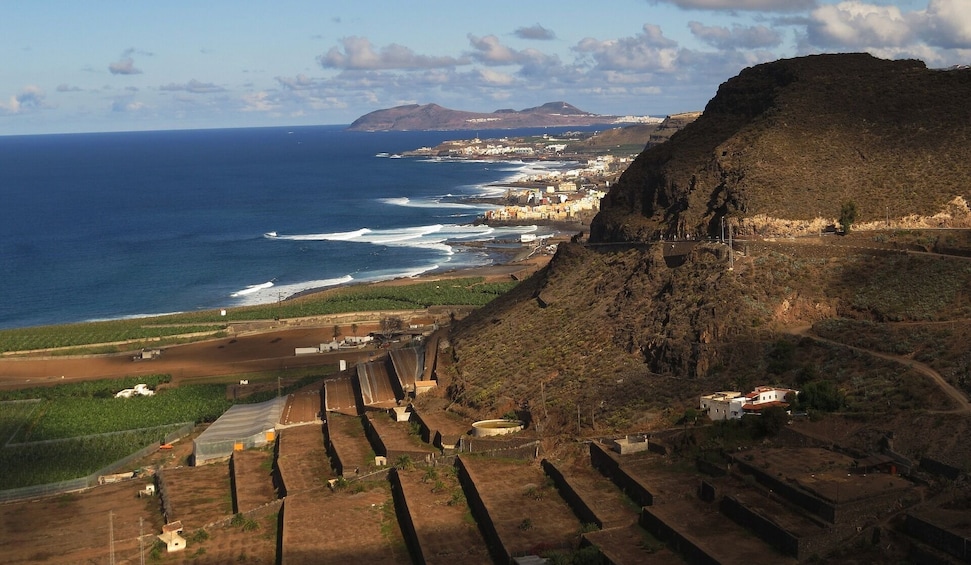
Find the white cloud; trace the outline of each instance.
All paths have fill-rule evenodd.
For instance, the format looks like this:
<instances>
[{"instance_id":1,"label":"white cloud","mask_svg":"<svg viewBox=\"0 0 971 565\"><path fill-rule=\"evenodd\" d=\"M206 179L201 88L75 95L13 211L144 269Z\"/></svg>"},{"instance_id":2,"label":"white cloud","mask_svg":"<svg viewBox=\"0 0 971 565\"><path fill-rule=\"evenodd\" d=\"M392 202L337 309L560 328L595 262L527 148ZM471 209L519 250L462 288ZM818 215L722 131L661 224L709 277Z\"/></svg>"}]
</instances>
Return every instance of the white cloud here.
<instances>
[{"instance_id":1,"label":"white cloud","mask_svg":"<svg viewBox=\"0 0 971 565\"><path fill-rule=\"evenodd\" d=\"M926 11L916 14L920 28L920 34L926 43L939 47L959 49L971 49L971 0L930 0Z\"/></svg>"},{"instance_id":2,"label":"white cloud","mask_svg":"<svg viewBox=\"0 0 971 565\"><path fill-rule=\"evenodd\" d=\"M135 52L134 48L129 48L124 51L120 59L108 65L109 73L117 75L127 75L140 74L143 72L134 66L134 61L131 55Z\"/></svg>"},{"instance_id":3,"label":"white cloud","mask_svg":"<svg viewBox=\"0 0 971 565\"><path fill-rule=\"evenodd\" d=\"M652 0L652 4L663 3L669 3L685 9L722 11L759 11L782 12L794 12L807 10L816 6L816 0Z\"/></svg>"},{"instance_id":4,"label":"white cloud","mask_svg":"<svg viewBox=\"0 0 971 565\"><path fill-rule=\"evenodd\" d=\"M341 40L343 51L338 47L333 47L325 54L317 57L318 63L325 68L333 68L349 70L416 69L450 67L467 63L467 61L446 56L435 57L417 54L409 48L398 44L391 44L376 50L367 38L353 36Z\"/></svg>"},{"instance_id":5,"label":"white cloud","mask_svg":"<svg viewBox=\"0 0 971 565\"><path fill-rule=\"evenodd\" d=\"M720 26L706 26L696 21L691 21L688 27L694 36L707 44L719 49L751 49L775 47L781 44L781 37L778 32L762 25L747 27L734 24L731 29Z\"/></svg>"},{"instance_id":6,"label":"white cloud","mask_svg":"<svg viewBox=\"0 0 971 565\"><path fill-rule=\"evenodd\" d=\"M810 43L818 46L844 48L890 47L906 45L914 40L915 36L910 24L897 6L880 6L852 0L832 5L825 5L813 10L807 31Z\"/></svg>"},{"instance_id":7,"label":"white cloud","mask_svg":"<svg viewBox=\"0 0 971 565\"><path fill-rule=\"evenodd\" d=\"M473 59L488 65L503 65L515 63L519 60L520 56L518 52L501 44L495 35L489 35L482 38L469 34L468 37L470 43L475 50L471 55Z\"/></svg>"},{"instance_id":8,"label":"white cloud","mask_svg":"<svg viewBox=\"0 0 971 565\"><path fill-rule=\"evenodd\" d=\"M581 40L573 49L579 53L591 55L596 62L596 70L667 71L675 70L679 50L676 42L665 37L659 26L645 23L641 34L636 36L604 41L588 38Z\"/></svg>"},{"instance_id":9,"label":"white cloud","mask_svg":"<svg viewBox=\"0 0 971 565\"><path fill-rule=\"evenodd\" d=\"M553 31L545 28L538 23L529 27L521 27L515 30L514 35L520 39L539 40L550 40L555 39L556 35Z\"/></svg>"},{"instance_id":10,"label":"white cloud","mask_svg":"<svg viewBox=\"0 0 971 565\"><path fill-rule=\"evenodd\" d=\"M195 94L204 93L202 94L224 92L226 89L213 83L204 83L192 78L189 82L183 84L171 83L167 85L160 86L158 90L165 91L183 91Z\"/></svg>"},{"instance_id":11,"label":"white cloud","mask_svg":"<svg viewBox=\"0 0 971 565\"><path fill-rule=\"evenodd\" d=\"M506 73L497 72L490 69L479 69L477 72L483 83L492 86L507 86L512 84L516 81L514 77Z\"/></svg>"},{"instance_id":12,"label":"white cloud","mask_svg":"<svg viewBox=\"0 0 971 565\"><path fill-rule=\"evenodd\" d=\"M18 94L10 96L6 103L0 101L0 115L9 115L20 114L47 107L45 102L46 96L44 92L40 87L33 85L26 85Z\"/></svg>"}]
</instances>

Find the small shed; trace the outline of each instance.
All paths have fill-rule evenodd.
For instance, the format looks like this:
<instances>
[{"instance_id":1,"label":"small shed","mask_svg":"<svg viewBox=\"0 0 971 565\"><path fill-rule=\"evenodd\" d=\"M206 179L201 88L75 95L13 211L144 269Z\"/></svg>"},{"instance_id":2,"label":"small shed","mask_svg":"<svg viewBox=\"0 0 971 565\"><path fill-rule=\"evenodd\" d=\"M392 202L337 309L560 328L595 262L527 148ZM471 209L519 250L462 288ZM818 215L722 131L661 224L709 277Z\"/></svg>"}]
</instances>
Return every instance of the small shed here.
<instances>
[{"instance_id":1,"label":"small shed","mask_svg":"<svg viewBox=\"0 0 971 565\"><path fill-rule=\"evenodd\" d=\"M177 521L162 526L162 534L156 537L166 544L167 553L182 551L186 548L186 540L181 535L183 528L181 521Z\"/></svg>"}]
</instances>

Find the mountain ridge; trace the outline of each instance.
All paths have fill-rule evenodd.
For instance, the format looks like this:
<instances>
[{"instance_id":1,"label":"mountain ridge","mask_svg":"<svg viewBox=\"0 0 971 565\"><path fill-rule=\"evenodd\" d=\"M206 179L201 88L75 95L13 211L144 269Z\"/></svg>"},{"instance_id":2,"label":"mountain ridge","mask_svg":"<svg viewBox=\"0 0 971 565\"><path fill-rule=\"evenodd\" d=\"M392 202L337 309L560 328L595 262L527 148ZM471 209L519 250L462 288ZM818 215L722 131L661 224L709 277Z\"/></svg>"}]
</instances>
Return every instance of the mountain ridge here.
<instances>
[{"instance_id":1,"label":"mountain ridge","mask_svg":"<svg viewBox=\"0 0 971 565\"><path fill-rule=\"evenodd\" d=\"M433 103L423 105L411 104L373 111L356 119L347 129L351 131L365 131L466 130L479 128L496 129L506 129L532 127L581 126L616 123L619 118L615 116L593 114L579 109L569 103L558 101L520 110L500 109L490 113L483 113L449 109Z\"/></svg>"}]
</instances>

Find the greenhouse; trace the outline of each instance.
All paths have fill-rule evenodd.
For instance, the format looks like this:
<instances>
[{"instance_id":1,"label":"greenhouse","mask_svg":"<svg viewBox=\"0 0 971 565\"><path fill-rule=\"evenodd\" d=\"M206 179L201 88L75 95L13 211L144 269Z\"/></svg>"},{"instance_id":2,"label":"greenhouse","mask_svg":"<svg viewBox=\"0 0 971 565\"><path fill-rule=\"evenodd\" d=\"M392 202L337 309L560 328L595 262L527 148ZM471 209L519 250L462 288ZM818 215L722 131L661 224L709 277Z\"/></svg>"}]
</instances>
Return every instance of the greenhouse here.
<instances>
[{"instance_id":1,"label":"greenhouse","mask_svg":"<svg viewBox=\"0 0 971 565\"><path fill-rule=\"evenodd\" d=\"M193 445L194 465L202 465L212 460L228 457L235 451L262 446L273 441L276 429L287 400L286 396L257 404L236 404L228 410L194 440Z\"/></svg>"}]
</instances>

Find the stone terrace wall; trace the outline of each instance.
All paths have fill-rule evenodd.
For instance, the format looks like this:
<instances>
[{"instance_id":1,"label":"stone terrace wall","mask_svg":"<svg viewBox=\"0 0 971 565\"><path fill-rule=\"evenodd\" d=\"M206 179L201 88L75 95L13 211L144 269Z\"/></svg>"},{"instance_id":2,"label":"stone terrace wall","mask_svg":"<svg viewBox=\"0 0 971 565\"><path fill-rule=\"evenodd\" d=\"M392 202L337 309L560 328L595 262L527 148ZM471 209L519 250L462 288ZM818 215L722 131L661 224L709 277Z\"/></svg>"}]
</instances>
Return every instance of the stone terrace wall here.
<instances>
[{"instance_id":1,"label":"stone terrace wall","mask_svg":"<svg viewBox=\"0 0 971 565\"><path fill-rule=\"evenodd\" d=\"M388 471L388 479L390 483L394 505L399 525L410 554L414 563L425 563L425 559L423 555L421 545L418 538L416 529L404 493L399 474L397 469L393 468Z\"/></svg>"},{"instance_id":2,"label":"stone terrace wall","mask_svg":"<svg viewBox=\"0 0 971 565\"><path fill-rule=\"evenodd\" d=\"M913 514L908 513L905 520L904 529L911 536L935 548L971 563L971 539L958 535Z\"/></svg>"},{"instance_id":3,"label":"stone terrace wall","mask_svg":"<svg viewBox=\"0 0 971 565\"><path fill-rule=\"evenodd\" d=\"M654 497L647 486L621 468L620 462L601 444L591 441L590 446L591 465L606 476L636 503L642 506L652 506Z\"/></svg>"},{"instance_id":4,"label":"stone terrace wall","mask_svg":"<svg viewBox=\"0 0 971 565\"><path fill-rule=\"evenodd\" d=\"M456 457L456 465L459 471L458 476L472 514L480 528L491 556L496 563L511 563L511 555L507 552L495 527L492 519L484 503L466 466L461 457Z\"/></svg>"},{"instance_id":5,"label":"stone terrace wall","mask_svg":"<svg viewBox=\"0 0 971 565\"><path fill-rule=\"evenodd\" d=\"M678 553L689 563L696 565L721 565L720 561L707 553L693 540L668 524L664 515L659 509L650 507L643 507L639 523L642 527L657 538L667 543L671 549Z\"/></svg>"},{"instance_id":6,"label":"stone terrace wall","mask_svg":"<svg viewBox=\"0 0 971 565\"><path fill-rule=\"evenodd\" d=\"M598 518L595 513L583 499L581 495L577 493L559 470L550 462L546 459L542 459L541 465L545 473L553 481L561 496L572 509L581 522L587 524L594 523L602 530L604 526L603 521Z\"/></svg>"}]
</instances>

